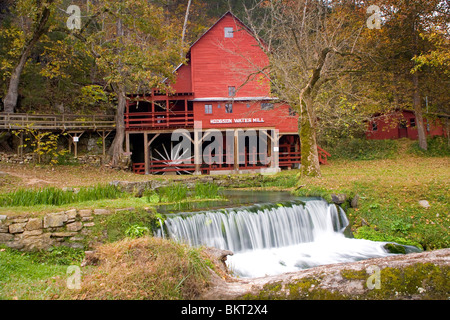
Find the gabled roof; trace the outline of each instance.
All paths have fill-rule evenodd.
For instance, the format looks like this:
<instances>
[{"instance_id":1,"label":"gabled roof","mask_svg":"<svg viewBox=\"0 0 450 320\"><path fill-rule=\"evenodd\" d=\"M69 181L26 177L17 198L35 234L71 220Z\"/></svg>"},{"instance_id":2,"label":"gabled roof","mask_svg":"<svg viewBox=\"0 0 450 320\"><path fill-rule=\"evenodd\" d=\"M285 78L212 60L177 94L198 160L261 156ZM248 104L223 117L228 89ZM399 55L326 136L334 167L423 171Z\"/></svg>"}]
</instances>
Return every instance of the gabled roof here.
<instances>
[{"instance_id":1,"label":"gabled roof","mask_svg":"<svg viewBox=\"0 0 450 320\"><path fill-rule=\"evenodd\" d=\"M221 17L207 30L193 43L191 45L188 51L189 52L194 45L201 39L212 29L222 20L227 16L229 15L235 20L239 22L249 33L253 34L252 30L242 22L239 18L229 11L228 11Z\"/></svg>"}]
</instances>

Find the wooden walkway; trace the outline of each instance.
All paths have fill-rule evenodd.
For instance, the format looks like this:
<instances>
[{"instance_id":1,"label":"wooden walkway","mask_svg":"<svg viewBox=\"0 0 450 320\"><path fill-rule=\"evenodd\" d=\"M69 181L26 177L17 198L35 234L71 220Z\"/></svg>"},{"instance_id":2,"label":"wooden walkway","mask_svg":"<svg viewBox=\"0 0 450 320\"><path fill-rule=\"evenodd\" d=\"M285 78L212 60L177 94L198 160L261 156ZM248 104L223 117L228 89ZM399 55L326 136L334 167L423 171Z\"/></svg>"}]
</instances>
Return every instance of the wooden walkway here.
<instances>
[{"instance_id":1,"label":"wooden walkway","mask_svg":"<svg viewBox=\"0 0 450 320\"><path fill-rule=\"evenodd\" d=\"M99 115L71 115L73 114L53 115L23 114L17 113L0 113L0 130L20 130L28 127L33 129L55 131L92 130L114 130L115 126L115 116Z\"/></svg>"}]
</instances>

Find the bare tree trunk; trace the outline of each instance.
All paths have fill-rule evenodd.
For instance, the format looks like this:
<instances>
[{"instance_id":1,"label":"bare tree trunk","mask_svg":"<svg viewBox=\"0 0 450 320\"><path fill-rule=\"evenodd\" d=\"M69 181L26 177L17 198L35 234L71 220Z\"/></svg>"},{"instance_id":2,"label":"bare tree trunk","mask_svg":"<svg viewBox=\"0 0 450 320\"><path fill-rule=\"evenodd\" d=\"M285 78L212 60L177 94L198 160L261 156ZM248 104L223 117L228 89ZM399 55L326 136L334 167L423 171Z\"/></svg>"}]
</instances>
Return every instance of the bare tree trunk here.
<instances>
[{"instance_id":1,"label":"bare tree trunk","mask_svg":"<svg viewBox=\"0 0 450 320\"><path fill-rule=\"evenodd\" d=\"M13 71L10 79L8 88L7 93L4 100L4 112L9 113L14 113L17 104L19 83L20 83L20 77L22 73L25 66L27 60L30 55L33 48L40 38L48 29L47 23L51 12L50 11L49 7L44 7L38 23L36 27L30 40L26 43L22 53L20 57L19 62ZM52 1L48 1L47 5L50 5Z\"/></svg>"},{"instance_id":2,"label":"bare tree trunk","mask_svg":"<svg viewBox=\"0 0 450 320\"><path fill-rule=\"evenodd\" d=\"M126 107L126 95L124 86L120 84L116 85L113 85L114 90L116 93L118 98L118 102L116 114L116 130L115 137L109 150L108 149L108 154L112 157L111 164L112 167L116 167L119 165L121 157L124 152L125 127L124 120L124 114Z\"/></svg>"},{"instance_id":3,"label":"bare tree trunk","mask_svg":"<svg viewBox=\"0 0 450 320\"><path fill-rule=\"evenodd\" d=\"M413 98L414 114L415 112L417 130L418 130L419 147L424 150L427 150L427 141L424 123L420 98L419 87L419 81L417 72L416 72L412 75L413 79L413 83L414 89Z\"/></svg>"},{"instance_id":4,"label":"bare tree trunk","mask_svg":"<svg viewBox=\"0 0 450 320\"><path fill-rule=\"evenodd\" d=\"M299 122L299 131L301 147L301 176L307 176L320 177L321 173L316 138L316 122L312 104L313 102L311 98L308 94L302 94L300 97L300 102L301 106Z\"/></svg>"},{"instance_id":5,"label":"bare tree trunk","mask_svg":"<svg viewBox=\"0 0 450 320\"><path fill-rule=\"evenodd\" d=\"M322 49L317 64L307 85L301 92L299 96L300 106L300 128L299 128L301 148L301 176L311 176L320 177L321 173L317 147L316 132L316 118L314 104L313 106L315 93L320 85L321 76L321 72L325 64L326 59L331 50L331 49L327 47Z\"/></svg>"},{"instance_id":6,"label":"bare tree trunk","mask_svg":"<svg viewBox=\"0 0 450 320\"><path fill-rule=\"evenodd\" d=\"M416 119L416 124L418 132L419 147L424 150L427 150L427 140L422 113L419 86L419 76L417 71L412 74L413 88L413 106ZM417 27L417 20L413 19L413 25L414 53L413 51L414 56L418 56L418 36L419 38Z\"/></svg>"},{"instance_id":7,"label":"bare tree trunk","mask_svg":"<svg viewBox=\"0 0 450 320\"><path fill-rule=\"evenodd\" d=\"M182 41L182 46L184 45L185 37L187 26L189 14L191 4L192 0L189 0L188 3L186 11L185 18L183 26L182 34L182 38L181 43ZM183 50L181 54L183 55Z\"/></svg>"},{"instance_id":8,"label":"bare tree trunk","mask_svg":"<svg viewBox=\"0 0 450 320\"><path fill-rule=\"evenodd\" d=\"M126 107L126 96L125 85L121 83L113 83L112 86L118 98L118 103L116 113L116 134L108 153L112 157L111 164L112 167L119 167L121 161L121 157L124 152L125 127L124 120L124 114ZM118 18L117 25L117 33L120 37L124 35L122 20ZM119 70L122 71L122 62L119 62Z\"/></svg>"}]
</instances>

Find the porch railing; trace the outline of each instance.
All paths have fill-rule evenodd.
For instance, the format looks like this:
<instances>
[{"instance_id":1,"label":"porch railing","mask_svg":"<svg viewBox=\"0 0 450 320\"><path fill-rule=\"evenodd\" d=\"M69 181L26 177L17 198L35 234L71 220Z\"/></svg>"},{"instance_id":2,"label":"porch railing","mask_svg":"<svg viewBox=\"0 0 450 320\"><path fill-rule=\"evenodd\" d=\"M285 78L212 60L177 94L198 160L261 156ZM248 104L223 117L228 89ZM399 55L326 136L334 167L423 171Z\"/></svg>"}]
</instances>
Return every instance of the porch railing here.
<instances>
[{"instance_id":1,"label":"porch railing","mask_svg":"<svg viewBox=\"0 0 450 320\"><path fill-rule=\"evenodd\" d=\"M28 127L33 129L46 130L78 130L82 129L89 130L89 129L96 130L111 130L115 128L115 117L107 115L86 115L64 114L58 115L38 114L16 113L0 113L0 129L20 129Z\"/></svg>"},{"instance_id":2,"label":"porch railing","mask_svg":"<svg viewBox=\"0 0 450 320\"><path fill-rule=\"evenodd\" d=\"M150 128L153 129L157 129L187 127L192 127L194 124L194 115L192 111L172 111L168 112L164 111L162 112L151 112L129 113L125 113L125 126L127 130L137 130Z\"/></svg>"}]
</instances>

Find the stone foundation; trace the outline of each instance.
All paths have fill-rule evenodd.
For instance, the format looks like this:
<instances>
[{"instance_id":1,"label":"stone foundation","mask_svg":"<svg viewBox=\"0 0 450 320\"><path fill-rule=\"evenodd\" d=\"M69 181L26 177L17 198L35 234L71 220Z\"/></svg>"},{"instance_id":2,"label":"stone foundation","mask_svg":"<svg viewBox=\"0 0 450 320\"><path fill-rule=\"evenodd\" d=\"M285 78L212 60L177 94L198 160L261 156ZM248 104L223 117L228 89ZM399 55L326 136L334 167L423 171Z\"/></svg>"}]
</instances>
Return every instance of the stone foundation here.
<instances>
[{"instance_id":1,"label":"stone foundation","mask_svg":"<svg viewBox=\"0 0 450 320\"><path fill-rule=\"evenodd\" d=\"M47 214L42 217L8 217L4 215L0 215L0 244L4 244L11 248L27 251L36 250L44 250L54 246L58 246L62 245L74 248L84 248L84 241L90 230L95 224L93 220L95 215L110 214L110 211L103 209L92 209L80 210L73 209L71 210Z\"/></svg>"}]
</instances>

